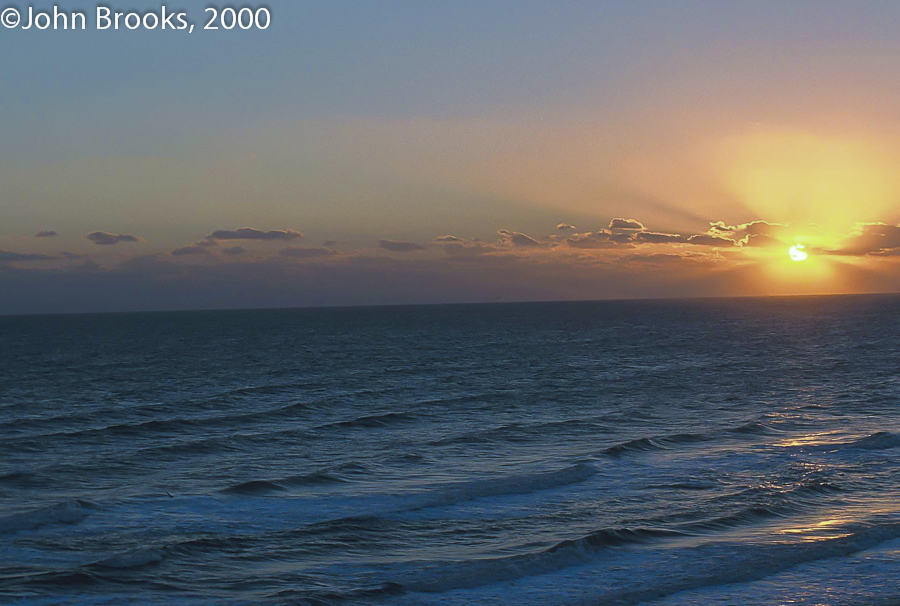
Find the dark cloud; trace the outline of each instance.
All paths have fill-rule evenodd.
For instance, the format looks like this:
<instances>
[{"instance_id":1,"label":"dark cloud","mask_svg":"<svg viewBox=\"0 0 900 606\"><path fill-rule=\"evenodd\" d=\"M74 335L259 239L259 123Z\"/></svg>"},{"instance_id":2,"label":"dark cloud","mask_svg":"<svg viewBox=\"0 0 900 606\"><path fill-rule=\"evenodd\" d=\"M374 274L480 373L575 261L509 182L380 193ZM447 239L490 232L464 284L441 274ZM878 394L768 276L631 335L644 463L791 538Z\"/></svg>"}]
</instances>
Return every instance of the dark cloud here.
<instances>
[{"instance_id":1,"label":"dark cloud","mask_svg":"<svg viewBox=\"0 0 900 606\"><path fill-rule=\"evenodd\" d=\"M749 237L763 236L767 236L772 239L784 234L787 227L786 225L759 220L732 226L728 225L721 221L710 223L710 228L707 233L709 235L725 238L738 242ZM761 239L757 239L757 243L749 245L758 246L765 240Z\"/></svg>"},{"instance_id":2,"label":"dark cloud","mask_svg":"<svg viewBox=\"0 0 900 606\"><path fill-rule=\"evenodd\" d=\"M412 252L425 250L425 247L417 243L405 241L399 241L387 239L380 239L378 242L378 247L387 250L395 252Z\"/></svg>"},{"instance_id":3,"label":"dark cloud","mask_svg":"<svg viewBox=\"0 0 900 606\"><path fill-rule=\"evenodd\" d=\"M610 221L609 226L609 230L644 230L645 228L643 224L634 219L615 218Z\"/></svg>"},{"instance_id":4,"label":"dark cloud","mask_svg":"<svg viewBox=\"0 0 900 606\"><path fill-rule=\"evenodd\" d=\"M663 264L680 263L691 257L670 253L657 253L659 254L637 255L630 256L627 260L631 262L651 264Z\"/></svg>"},{"instance_id":5,"label":"dark cloud","mask_svg":"<svg viewBox=\"0 0 900 606\"><path fill-rule=\"evenodd\" d=\"M827 251L830 254L854 256L874 255L879 256L892 256L900 247L900 225L881 223L862 223L857 225L854 233L844 239L839 248Z\"/></svg>"},{"instance_id":6,"label":"dark cloud","mask_svg":"<svg viewBox=\"0 0 900 606\"><path fill-rule=\"evenodd\" d=\"M436 243L460 243L465 242L465 239L452 235L445 235L437 237L432 240Z\"/></svg>"},{"instance_id":7,"label":"dark cloud","mask_svg":"<svg viewBox=\"0 0 900 606\"><path fill-rule=\"evenodd\" d=\"M20 253L4 251L0 250L0 262L40 261L51 260L55 258L44 254L32 253Z\"/></svg>"},{"instance_id":8,"label":"dark cloud","mask_svg":"<svg viewBox=\"0 0 900 606\"><path fill-rule=\"evenodd\" d=\"M178 248L169 253L173 256L183 256L204 255L208 255L211 253L204 247L196 244Z\"/></svg>"},{"instance_id":9,"label":"dark cloud","mask_svg":"<svg viewBox=\"0 0 900 606\"><path fill-rule=\"evenodd\" d=\"M216 230L207 237L208 240L248 240L271 241L284 241L297 239L303 237L302 233L293 229L281 230L267 230L269 231L246 227L233 230Z\"/></svg>"},{"instance_id":10,"label":"dark cloud","mask_svg":"<svg viewBox=\"0 0 900 606\"><path fill-rule=\"evenodd\" d=\"M308 247L296 246L294 247L286 247L279 252L280 256L302 259L319 258L339 255L338 251L329 248L317 247Z\"/></svg>"},{"instance_id":11,"label":"dark cloud","mask_svg":"<svg viewBox=\"0 0 900 606\"><path fill-rule=\"evenodd\" d=\"M545 247L549 244L541 242L523 233L502 229L497 232L501 239L501 243L507 246L527 248L536 248Z\"/></svg>"},{"instance_id":12,"label":"dark cloud","mask_svg":"<svg viewBox=\"0 0 900 606\"><path fill-rule=\"evenodd\" d=\"M98 245L105 246L110 246L115 245L121 242L137 242L141 239L131 234L116 234L99 231L88 233L87 239Z\"/></svg>"},{"instance_id":13,"label":"dark cloud","mask_svg":"<svg viewBox=\"0 0 900 606\"><path fill-rule=\"evenodd\" d=\"M335 256L322 252L331 248L287 247L292 253L238 256L241 247L222 248L222 255L237 254L227 262L199 263L170 254L137 256L109 268L87 260L83 263L17 263L8 261L40 261L50 256L0 252L0 299L0 313L25 313L167 309L194 309L492 301L500 297L506 300L584 299L765 294L765 283L752 279L760 269L742 261L754 258L728 238L719 238L728 249L695 247L675 239L675 233L670 244L660 241L651 246L643 238L658 239L657 232L635 231L614 234L606 229L557 239L525 237L541 245L512 248L511 239L517 232L507 232L499 244L470 241L441 243L442 255L412 255L358 254ZM854 291L896 290L900 265L886 260L853 274ZM899 226L872 224L861 226L847 245L874 237L878 256L898 255L900 246L889 247ZM573 250L577 248L611 248L614 254L586 254ZM296 257L314 259L321 254L322 261L299 262ZM840 264L848 273L861 264ZM698 234L695 238L714 238L713 234ZM556 241L575 244L556 247Z\"/></svg>"},{"instance_id":14,"label":"dark cloud","mask_svg":"<svg viewBox=\"0 0 900 606\"><path fill-rule=\"evenodd\" d=\"M695 245L718 247L731 247L736 246L737 243L733 240L727 238L706 234L691 235L687 240L687 243Z\"/></svg>"},{"instance_id":15,"label":"dark cloud","mask_svg":"<svg viewBox=\"0 0 900 606\"><path fill-rule=\"evenodd\" d=\"M635 238L638 242L656 244L684 243L688 240L684 236L677 234L673 234L654 232L648 232L647 231L635 233Z\"/></svg>"},{"instance_id":16,"label":"dark cloud","mask_svg":"<svg viewBox=\"0 0 900 606\"><path fill-rule=\"evenodd\" d=\"M470 257L488 254L497 251L497 247L479 242L449 242L444 245L444 251L448 256L455 257Z\"/></svg>"},{"instance_id":17,"label":"dark cloud","mask_svg":"<svg viewBox=\"0 0 900 606\"><path fill-rule=\"evenodd\" d=\"M638 232L630 231L620 231L612 232L606 229L602 229L595 232L580 234L575 234L567 239L566 243L569 247L587 249L595 249L614 248L620 246L630 246L634 244L637 238Z\"/></svg>"},{"instance_id":18,"label":"dark cloud","mask_svg":"<svg viewBox=\"0 0 900 606\"><path fill-rule=\"evenodd\" d=\"M50 238L58 236L57 232L53 230L43 230L45 231L40 231L35 234L35 238Z\"/></svg>"},{"instance_id":19,"label":"dark cloud","mask_svg":"<svg viewBox=\"0 0 900 606\"><path fill-rule=\"evenodd\" d=\"M767 247L784 246L784 242L773 236L763 233L757 233L755 234L749 234L742 239L741 242L742 246L749 247Z\"/></svg>"},{"instance_id":20,"label":"dark cloud","mask_svg":"<svg viewBox=\"0 0 900 606\"><path fill-rule=\"evenodd\" d=\"M245 254L247 250L240 246L232 246L234 247L229 247L222 249L222 253L226 255L233 256L237 256Z\"/></svg>"},{"instance_id":21,"label":"dark cloud","mask_svg":"<svg viewBox=\"0 0 900 606\"><path fill-rule=\"evenodd\" d=\"M613 248L622 243L612 239L612 234L606 230L600 230L596 232L581 234L576 234L566 240L567 245L572 248L589 249L598 249ZM630 237L630 234L620 234L622 235Z\"/></svg>"}]
</instances>

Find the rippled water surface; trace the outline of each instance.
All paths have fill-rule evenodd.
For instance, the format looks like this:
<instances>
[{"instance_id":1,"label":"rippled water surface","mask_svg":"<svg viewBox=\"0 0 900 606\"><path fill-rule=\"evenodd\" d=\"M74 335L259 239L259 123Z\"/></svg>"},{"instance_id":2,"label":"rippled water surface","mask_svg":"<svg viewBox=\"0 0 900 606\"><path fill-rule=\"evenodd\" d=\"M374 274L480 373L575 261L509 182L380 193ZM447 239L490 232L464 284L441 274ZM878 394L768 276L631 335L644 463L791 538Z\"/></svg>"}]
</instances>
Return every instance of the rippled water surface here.
<instances>
[{"instance_id":1,"label":"rippled water surface","mask_svg":"<svg viewBox=\"0 0 900 606\"><path fill-rule=\"evenodd\" d=\"M0 318L0 602L18 604L774 604L891 604L900 599L900 297L841 297L660 302L614 302Z\"/></svg>"}]
</instances>

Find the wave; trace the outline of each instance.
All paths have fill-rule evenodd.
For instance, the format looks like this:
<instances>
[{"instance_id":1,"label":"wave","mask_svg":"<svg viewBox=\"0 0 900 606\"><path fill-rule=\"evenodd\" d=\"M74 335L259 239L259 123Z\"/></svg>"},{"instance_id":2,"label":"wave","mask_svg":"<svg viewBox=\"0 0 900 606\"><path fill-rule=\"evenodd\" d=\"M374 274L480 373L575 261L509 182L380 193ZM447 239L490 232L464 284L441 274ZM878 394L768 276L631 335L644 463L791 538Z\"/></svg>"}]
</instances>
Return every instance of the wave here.
<instances>
[{"instance_id":1,"label":"wave","mask_svg":"<svg viewBox=\"0 0 900 606\"><path fill-rule=\"evenodd\" d=\"M756 421L734 427L721 429L710 433L683 433L639 438L616 444L603 450L601 454L616 457L632 453L668 450L680 446L719 440L732 436L740 437L745 436L763 436L776 434L781 432L766 424Z\"/></svg>"},{"instance_id":2,"label":"wave","mask_svg":"<svg viewBox=\"0 0 900 606\"><path fill-rule=\"evenodd\" d=\"M7 534L38 529L45 526L59 524L76 524L82 521L94 512L99 507L89 501L79 500L71 500L40 509L0 518L0 533Z\"/></svg>"},{"instance_id":3,"label":"wave","mask_svg":"<svg viewBox=\"0 0 900 606\"><path fill-rule=\"evenodd\" d=\"M583 550L587 548L600 549L628 545L649 543L655 540L684 536L683 531L648 528L631 529L627 528L608 528L597 531L576 539L567 540L557 543L542 553L550 554L569 549Z\"/></svg>"},{"instance_id":4,"label":"wave","mask_svg":"<svg viewBox=\"0 0 900 606\"><path fill-rule=\"evenodd\" d=\"M469 589L548 573L575 566L582 566L596 559L603 550L622 546L643 544L658 540L683 536L679 532L648 528L606 528L578 538L562 541L548 548L534 553L491 559L477 560L452 564L430 574L428 578L408 580L400 583L404 590L412 592L439 593L459 589Z\"/></svg>"},{"instance_id":5,"label":"wave","mask_svg":"<svg viewBox=\"0 0 900 606\"><path fill-rule=\"evenodd\" d=\"M316 472L308 474L294 476L273 480L253 480L237 484L224 489L220 492L252 496L258 496L308 486L346 483L348 481L338 476L323 472Z\"/></svg>"},{"instance_id":6,"label":"wave","mask_svg":"<svg viewBox=\"0 0 900 606\"><path fill-rule=\"evenodd\" d=\"M373 587L365 587L343 591L316 591L311 596L310 592L291 589L282 591L267 597L278 600L280 604L287 600L297 603L302 606L328 606L350 602L355 603L361 600L369 601L374 598L382 598L401 595L405 593L402 587L396 583L387 582Z\"/></svg>"},{"instance_id":7,"label":"wave","mask_svg":"<svg viewBox=\"0 0 900 606\"><path fill-rule=\"evenodd\" d=\"M275 408L242 412L235 414L218 414L209 416L187 417L175 417L114 423L99 427L90 427L76 430L39 432L14 437L7 440L8 444L25 445L49 438L60 439L103 437L109 436L120 437L139 437L144 434L167 434L217 428L243 427L249 422L260 422L294 416L299 413L315 410L316 406L303 402L296 402ZM29 422L32 428L39 429L45 426L51 429L59 423L71 424L70 417L60 416L47 419L36 419ZM71 417L75 419L92 419L96 417ZM148 409L142 409L141 412L146 415Z\"/></svg>"},{"instance_id":8,"label":"wave","mask_svg":"<svg viewBox=\"0 0 900 606\"><path fill-rule=\"evenodd\" d=\"M747 526L782 517L791 513L788 509L775 506L750 506L736 513L682 525L680 529L687 533L698 533L722 531L729 530L743 526Z\"/></svg>"},{"instance_id":9,"label":"wave","mask_svg":"<svg viewBox=\"0 0 900 606\"><path fill-rule=\"evenodd\" d=\"M637 579L620 578L619 583L612 583L602 574L589 575L597 585L584 587L583 591L590 596L590 603L601 603L607 605L630 606L668 596L678 592L722 585L755 581L807 562L851 555L900 537L900 523L882 523L878 524L860 524L845 528L846 532L835 538L791 543L754 544L715 542L678 548L676 560L666 559L665 575L654 576L643 574ZM540 552L500 558L460 562L429 571L427 578L400 579L399 585L404 591L416 593L439 593L483 587L586 565L616 566L616 561L603 560L603 554L614 548L682 537L686 533L645 528L611 528L601 530L581 538L562 542ZM681 563L676 567L672 567L672 561Z\"/></svg>"},{"instance_id":10,"label":"wave","mask_svg":"<svg viewBox=\"0 0 900 606\"><path fill-rule=\"evenodd\" d=\"M662 484L656 484L648 485L647 487L652 489L675 490L705 491L721 487L721 483L712 481L694 480L688 480L686 481L674 482Z\"/></svg>"},{"instance_id":11,"label":"wave","mask_svg":"<svg viewBox=\"0 0 900 606\"><path fill-rule=\"evenodd\" d=\"M32 485L38 483L38 473L32 470L26 469L20 469L0 475L0 484L7 484L20 485L25 484Z\"/></svg>"},{"instance_id":12,"label":"wave","mask_svg":"<svg viewBox=\"0 0 900 606\"><path fill-rule=\"evenodd\" d=\"M751 422L726 430L728 433L742 435L773 435L781 432L770 426L759 422Z\"/></svg>"},{"instance_id":13,"label":"wave","mask_svg":"<svg viewBox=\"0 0 900 606\"><path fill-rule=\"evenodd\" d=\"M707 544L686 551L685 560L691 564L678 572L669 570L666 576L655 579L644 579L641 585L617 589L601 596L602 603L619 606L630 606L666 597L679 592L760 580L805 563L821 560L848 556L900 537L900 523L872 524L847 528L845 535L830 539L761 545L725 545Z\"/></svg>"},{"instance_id":14,"label":"wave","mask_svg":"<svg viewBox=\"0 0 900 606\"><path fill-rule=\"evenodd\" d=\"M128 569L137 568L153 564L161 563L165 559L166 555L164 550L156 548L150 548L112 556L94 563L92 566L100 568L121 569Z\"/></svg>"},{"instance_id":15,"label":"wave","mask_svg":"<svg viewBox=\"0 0 900 606\"><path fill-rule=\"evenodd\" d=\"M411 421L417 418L415 415L408 413L402 413L391 412L382 414L363 416L349 420L333 422L317 426L314 430L324 430L346 428L380 428L389 426L398 423Z\"/></svg>"},{"instance_id":16,"label":"wave","mask_svg":"<svg viewBox=\"0 0 900 606\"><path fill-rule=\"evenodd\" d=\"M685 433L666 436L662 436L650 438L641 438L632 440L612 446L602 451L603 454L615 457L634 452L643 452L661 450L667 450L675 446L691 444L713 440L713 437L703 434Z\"/></svg>"},{"instance_id":17,"label":"wave","mask_svg":"<svg viewBox=\"0 0 900 606\"><path fill-rule=\"evenodd\" d=\"M379 525L392 515L414 512L426 509L447 507L483 498L529 494L561 487L584 481L598 473L595 468L587 464L580 464L554 471L505 476L489 479L445 485L434 491L400 498L398 503L376 512L369 512L313 523L296 532L303 535L326 532L343 531L352 528L362 531L371 529Z\"/></svg>"},{"instance_id":18,"label":"wave","mask_svg":"<svg viewBox=\"0 0 900 606\"><path fill-rule=\"evenodd\" d=\"M885 431L881 431L855 441L844 445L850 448L868 450L880 450L896 448L900 447L900 434L893 433Z\"/></svg>"},{"instance_id":19,"label":"wave","mask_svg":"<svg viewBox=\"0 0 900 606\"><path fill-rule=\"evenodd\" d=\"M559 430L567 432L583 431L600 433L609 427L592 421L577 419L543 423L519 424L504 425L480 431L450 436L429 442L429 446L441 446L505 442L521 442L539 439L546 439L547 432Z\"/></svg>"},{"instance_id":20,"label":"wave","mask_svg":"<svg viewBox=\"0 0 900 606\"><path fill-rule=\"evenodd\" d=\"M579 464L559 470L508 476L456 484L419 498L409 510L449 506L476 499L501 496L521 495L560 487L585 481L597 473L595 468L587 464Z\"/></svg>"}]
</instances>

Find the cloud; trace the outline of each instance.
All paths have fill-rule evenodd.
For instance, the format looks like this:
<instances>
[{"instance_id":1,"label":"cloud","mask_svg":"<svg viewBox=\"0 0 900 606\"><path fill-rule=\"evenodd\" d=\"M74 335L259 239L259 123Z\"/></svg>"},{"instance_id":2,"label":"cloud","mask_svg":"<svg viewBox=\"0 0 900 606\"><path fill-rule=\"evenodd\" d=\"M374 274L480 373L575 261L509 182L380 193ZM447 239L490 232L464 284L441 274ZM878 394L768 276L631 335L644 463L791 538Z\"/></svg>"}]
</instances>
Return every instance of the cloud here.
<instances>
[{"instance_id":1,"label":"cloud","mask_svg":"<svg viewBox=\"0 0 900 606\"><path fill-rule=\"evenodd\" d=\"M635 234L635 239L640 242L644 243L657 244L684 243L688 240L684 236L677 234L673 234L654 232L648 232L645 231Z\"/></svg>"},{"instance_id":2,"label":"cloud","mask_svg":"<svg viewBox=\"0 0 900 606\"><path fill-rule=\"evenodd\" d=\"M460 243L465 242L465 239L452 235L445 235L437 237L432 240L436 243Z\"/></svg>"},{"instance_id":3,"label":"cloud","mask_svg":"<svg viewBox=\"0 0 900 606\"><path fill-rule=\"evenodd\" d=\"M733 239L738 239L749 234L763 234L772 235L783 231L787 226L783 224L772 223L763 220L759 220L733 226L726 225L723 221L711 222L708 234L727 236Z\"/></svg>"},{"instance_id":4,"label":"cloud","mask_svg":"<svg viewBox=\"0 0 900 606\"><path fill-rule=\"evenodd\" d=\"M596 232L580 234L576 234L566 240L568 246L573 248L588 249L596 249L613 248L622 243L612 239L612 234L605 230L600 230ZM631 234L622 234L629 237Z\"/></svg>"},{"instance_id":5,"label":"cloud","mask_svg":"<svg viewBox=\"0 0 900 606\"><path fill-rule=\"evenodd\" d=\"M204 255L208 255L211 253L204 247L196 244L178 248L169 253L173 256L181 256Z\"/></svg>"},{"instance_id":6,"label":"cloud","mask_svg":"<svg viewBox=\"0 0 900 606\"><path fill-rule=\"evenodd\" d=\"M50 238L58 236L57 232L53 230L41 230L43 231L38 231L35 235L36 238Z\"/></svg>"},{"instance_id":7,"label":"cloud","mask_svg":"<svg viewBox=\"0 0 900 606\"><path fill-rule=\"evenodd\" d=\"M634 219L615 218L610 221L609 226L609 230L644 230L645 228L642 223Z\"/></svg>"},{"instance_id":8,"label":"cloud","mask_svg":"<svg viewBox=\"0 0 900 606\"><path fill-rule=\"evenodd\" d=\"M281 256L301 259L318 258L339 255L338 251L329 248L317 247L308 247L296 246L294 247L287 247L278 252Z\"/></svg>"},{"instance_id":9,"label":"cloud","mask_svg":"<svg viewBox=\"0 0 900 606\"><path fill-rule=\"evenodd\" d=\"M755 234L748 234L740 241L741 245L747 247L765 247L784 246L784 242L777 238L764 233L759 233Z\"/></svg>"},{"instance_id":10,"label":"cloud","mask_svg":"<svg viewBox=\"0 0 900 606\"><path fill-rule=\"evenodd\" d=\"M627 258L626 260L630 262L653 264L664 264L679 263L692 258L691 256L669 253L655 253L657 254L641 255L634 255Z\"/></svg>"},{"instance_id":11,"label":"cloud","mask_svg":"<svg viewBox=\"0 0 900 606\"><path fill-rule=\"evenodd\" d=\"M573 225L566 223L560 223L555 227L559 231L571 231L576 229L577 228Z\"/></svg>"},{"instance_id":12,"label":"cloud","mask_svg":"<svg viewBox=\"0 0 900 606\"><path fill-rule=\"evenodd\" d=\"M339 243L335 240L325 240L322 245L326 247L333 247L337 245Z\"/></svg>"},{"instance_id":13,"label":"cloud","mask_svg":"<svg viewBox=\"0 0 900 606\"><path fill-rule=\"evenodd\" d=\"M539 241L523 233L502 229L497 232L500 237L500 243L506 246L528 248L537 248L546 247L548 243Z\"/></svg>"},{"instance_id":14,"label":"cloud","mask_svg":"<svg viewBox=\"0 0 900 606\"><path fill-rule=\"evenodd\" d=\"M269 231L246 227L233 230L217 230L207 236L207 240L248 240L271 241L287 241L302 238L303 234L300 232L292 229L282 230L267 230Z\"/></svg>"},{"instance_id":15,"label":"cloud","mask_svg":"<svg viewBox=\"0 0 900 606\"><path fill-rule=\"evenodd\" d=\"M395 252L406 252L421 251L427 248L414 242L392 240L388 239L380 239L378 242L378 247L387 250Z\"/></svg>"},{"instance_id":16,"label":"cloud","mask_svg":"<svg viewBox=\"0 0 900 606\"><path fill-rule=\"evenodd\" d=\"M65 252L61 252L60 255L66 259L73 260L87 259L87 256L79 253Z\"/></svg>"},{"instance_id":17,"label":"cloud","mask_svg":"<svg viewBox=\"0 0 900 606\"><path fill-rule=\"evenodd\" d=\"M110 246L115 245L121 242L136 242L140 241L140 238L129 234L115 234L99 231L98 231L87 234L87 239L93 242L97 245L106 246Z\"/></svg>"},{"instance_id":18,"label":"cloud","mask_svg":"<svg viewBox=\"0 0 900 606\"><path fill-rule=\"evenodd\" d=\"M20 253L4 251L0 250L0 262L40 261L51 260L55 258L44 254L34 253Z\"/></svg>"},{"instance_id":19,"label":"cloud","mask_svg":"<svg viewBox=\"0 0 900 606\"><path fill-rule=\"evenodd\" d=\"M240 246L223 247L216 263L191 262L191 256L164 254L135 256L109 267L115 256L103 263L23 263L53 259L46 255L0 252L0 313L13 313L231 307L282 307L324 305L482 301L623 298L766 294L791 292L808 294L834 288L835 283L772 282L756 279L766 255L756 255L723 235L627 230L614 232L604 228L594 232L538 237L501 229L499 242L484 243L474 240L440 242L441 255L346 254L327 247L280 246L281 252L246 254ZM900 262L842 263L832 258L841 287L850 292L897 290L900 279ZM872 222L860 225L845 240L839 254L866 254L879 257L900 257L900 226ZM764 242L767 233L747 233L745 247ZM71 252L56 258L77 258ZM578 248L610 249L592 252Z\"/></svg>"},{"instance_id":20,"label":"cloud","mask_svg":"<svg viewBox=\"0 0 900 606\"><path fill-rule=\"evenodd\" d=\"M695 245L717 247L732 247L738 245L735 241L727 238L706 234L691 235L687 240L687 243Z\"/></svg>"},{"instance_id":21,"label":"cloud","mask_svg":"<svg viewBox=\"0 0 900 606\"><path fill-rule=\"evenodd\" d=\"M638 232L630 231L622 231L612 232L606 229L601 229L595 232L579 234L574 234L566 240L566 244L570 247L574 248L591 249L598 249L613 248L621 246L632 246L636 241Z\"/></svg>"},{"instance_id":22,"label":"cloud","mask_svg":"<svg viewBox=\"0 0 900 606\"><path fill-rule=\"evenodd\" d=\"M495 246L490 245L479 242L451 242L444 244L444 253L451 257L472 257L489 254L498 250Z\"/></svg>"},{"instance_id":23,"label":"cloud","mask_svg":"<svg viewBox=\"0 0 900 606\"><path fill-rule=\"evenodd\" d=\"M879 256L892 256L900 247L900 225L895 225L878 222L876 223L858 223L853 233L843 240L839 248L826 251L830 254L854 256L874 255Z\"/></svg>"}]
</instances>

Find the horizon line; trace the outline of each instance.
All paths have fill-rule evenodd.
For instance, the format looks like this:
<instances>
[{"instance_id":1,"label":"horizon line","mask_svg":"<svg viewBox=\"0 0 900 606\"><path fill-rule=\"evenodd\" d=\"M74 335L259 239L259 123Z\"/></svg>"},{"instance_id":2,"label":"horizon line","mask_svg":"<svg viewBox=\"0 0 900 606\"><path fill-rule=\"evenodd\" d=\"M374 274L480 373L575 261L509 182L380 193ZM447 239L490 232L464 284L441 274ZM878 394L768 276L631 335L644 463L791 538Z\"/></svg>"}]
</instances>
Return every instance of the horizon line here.
<instances>
[{"instance_id":1,"label":"horizon line","mask_svg":"<svg viewBox=\"0 0 900 606\"><path fill-rule=\"evenodd\" d=\"M289 307L247 307L151 309L141 310L52 312L40 313L0 313L0 320L11 318L24 318L121 315L191 313L278 311L328 310L345 309L364 309L425 307L527 305L579 303L676 302L720 301L752 299L864 298L869 297L900 297L900 291L883 291L881 292L793 294L698 296L676 297L628 297L601 299L515 300L472 301L466 302L401 303L293 306Z\"/></svg>"}]
</instances>

